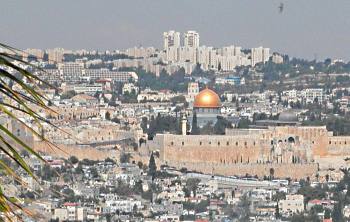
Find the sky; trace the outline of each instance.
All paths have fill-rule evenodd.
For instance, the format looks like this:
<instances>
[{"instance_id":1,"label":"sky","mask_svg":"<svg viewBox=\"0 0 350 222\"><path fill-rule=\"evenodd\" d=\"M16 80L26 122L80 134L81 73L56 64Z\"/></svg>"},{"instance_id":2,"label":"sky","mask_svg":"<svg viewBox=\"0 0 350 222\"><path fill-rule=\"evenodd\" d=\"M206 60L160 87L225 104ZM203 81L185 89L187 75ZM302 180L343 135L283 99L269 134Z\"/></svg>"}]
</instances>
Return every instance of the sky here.
<instances>
[{"instance_id":1,"label":"sky","mask_svg":"<svg viewBox=\"0 0 350 222\"><path fill-rule=\"evenodd\" d=\"M278 52L295 57L310 59L340 58L349 61L350 57L350 0L344 0L122 0L58 0L37 0L33 1L17 0L5 0L1 2L0 15L0 42L22 49L31 48L47 48L62 47L68 49L87 49L108 50L123 49L135 46L149 46L162 47L162 32L169 30L176 30L182 32L189 30L196 30L200 35L200 44L217 47L229 45L235 45L247 48L262 46L270 48L274 52ZM279 13L278 8L281 2L285 5L283 13Z\"/></svg>"}]
</instances>

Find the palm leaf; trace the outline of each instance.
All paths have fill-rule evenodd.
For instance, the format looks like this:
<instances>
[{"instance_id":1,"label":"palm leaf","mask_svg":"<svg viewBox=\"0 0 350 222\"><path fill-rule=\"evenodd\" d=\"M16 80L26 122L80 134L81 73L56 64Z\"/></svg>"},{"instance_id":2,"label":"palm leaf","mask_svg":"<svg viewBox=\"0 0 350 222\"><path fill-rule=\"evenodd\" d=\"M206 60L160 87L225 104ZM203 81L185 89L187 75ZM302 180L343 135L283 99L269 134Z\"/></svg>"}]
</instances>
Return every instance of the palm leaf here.
<instances>
[{"instance_id":1,"label":"palm leaf","mask_svg":"<svg viewBox=\"0 0 350 222\"><path fill-rule=\"evenodd\" d=\"M46 123L51 126L55 126L34 111L35 106L39 107L45 110L55 111L48 107L45 102L49 101L45 96L39 93L39 85L44 84L53 88L50 84L42 80L36 75L17 65L17 63L27 65L35 69L41 69L27 62L23 61L17 56L20 51L4 44L0 42L0 47L9 50L12 54L0 52L0 97L2 97L2 101L0 101L0 113L6 116L10 121L11 119L20 124L34 135L40 138L51 145L56 146L47 140L31 126L18 117L24 116L32 120L39 129L43 127L42 123ZM41 161L45 162L41 155L23 141L3 125L0 125L0 150L6 157L10 159L30 176L37 180L26 161L19 155L19 150L24 149ZM4 215L3 219L0 215L0 220L5 219L12 221L13 217L20 220L22 219L21 214L31 215L29 211L22 207L17 198L9 198L4 192L2 188L2 184L0 184L0 212ZM0 159L0 168L5 175L14 179L22 184L22 186L26 186L23 182L22 177L15 172L7 162ZM14 70L20 74L20 76L14 74L9 71L10 69ZM15 90L12 87L12 83L18 86ZM7 100L11 101L9 103L5 102Z\"/></svg>"}]
</instances>

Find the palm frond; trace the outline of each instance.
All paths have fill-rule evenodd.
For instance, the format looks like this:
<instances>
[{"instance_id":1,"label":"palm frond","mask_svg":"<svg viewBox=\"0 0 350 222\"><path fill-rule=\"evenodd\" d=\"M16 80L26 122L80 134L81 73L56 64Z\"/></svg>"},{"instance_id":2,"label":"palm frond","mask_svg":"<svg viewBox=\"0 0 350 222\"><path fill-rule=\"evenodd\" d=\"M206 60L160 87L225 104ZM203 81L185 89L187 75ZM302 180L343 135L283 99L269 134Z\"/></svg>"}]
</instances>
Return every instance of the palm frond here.
<instances>
[{"instance_id":1,"label":"palm frond","mask_svg":"<svg viewBox=\"0 0 350 222\"><path fill-rule=\"evenodd\" d=\"M54 127L54 125L38 114L35 110L36 107L52 112L56 112L45 104L49 101L45 96L40 93L40 85L44 85L55 88L41 79L36 75L18 65L19 64L29 66L34 69L41 70L39 67L36 67L26 61L22 61L18 55L21 51L6 45L0 42L0 47L9 51L11 53L3 52L0 53L0 114L6 117L7 120L14 121L34 135L53 146L57 147L46 139L37 129L41 129L44 123ZM25 150L41 161L45 162L41 155L20 138L3 125L0 125L0 152L14 163L18 165L26 174L37 180L26 161L20 156L20 150ZM0 211L5 218L0 217L0 220L5 219L12 221L11 217L21 220L23 214L30 215L30 212L21 205L17 198L8 197L4 191L1 183L0 186ZM25 187L21 176L16 173L7 162L0 159L0 168L3 174L16 180ZM33 123L29 125L19 117L25 117ZM17 86L14 89L13 85Z\"/></svg>"}]
</instances>

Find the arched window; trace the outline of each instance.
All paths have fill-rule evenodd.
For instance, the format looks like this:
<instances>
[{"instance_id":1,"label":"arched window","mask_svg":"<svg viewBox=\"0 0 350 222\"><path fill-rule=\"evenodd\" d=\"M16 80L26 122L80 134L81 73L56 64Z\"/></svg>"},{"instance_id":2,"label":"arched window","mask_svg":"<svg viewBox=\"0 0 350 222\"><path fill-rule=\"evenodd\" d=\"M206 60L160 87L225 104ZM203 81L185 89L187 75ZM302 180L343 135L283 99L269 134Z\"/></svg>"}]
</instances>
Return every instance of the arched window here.
<instances>
[{"instance_id":1,"label":"arched window","mask_svg":"<svg viewBox=\"0 0 350 222\"><path fill-rule=\"evenodd\" d=\"M288 140L289 143L295 143L295 139L293 137L289 137Z\"/></svg>"}]
</instances>

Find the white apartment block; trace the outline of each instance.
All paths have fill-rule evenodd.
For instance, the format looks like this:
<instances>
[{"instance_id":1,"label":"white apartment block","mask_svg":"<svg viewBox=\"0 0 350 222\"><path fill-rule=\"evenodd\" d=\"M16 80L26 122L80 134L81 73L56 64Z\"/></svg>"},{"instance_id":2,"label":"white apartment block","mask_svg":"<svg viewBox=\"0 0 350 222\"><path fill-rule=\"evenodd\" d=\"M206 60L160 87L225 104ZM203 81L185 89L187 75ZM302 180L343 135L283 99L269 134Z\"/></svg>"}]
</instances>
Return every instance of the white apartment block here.
<instances>
[{"instance_id":1,"label":"white apartment block","mask_svg":"<svg viewBox=\"0 0 350 222\"><path fill-rule=\"evenodd\" d=\"M233 45L229 46L218 49L218 54L222 56L228 56L226 57L235 56L241 56L241 47L237 47Z\"/></svg>"},{"instance_id":2,"label":"white apartment block","mask_svg":"<svg viewBox=\"0 0 350 222\"><path fill-rule=\"evenodd\" d=\"M139 91L139 88L132 83L126 83L123 85L122 92L124 95L127 91L128 92L130 93L134 91L137 95Z\"/></svg>"},{"instance_id":3,"label":"white apartment block","mask_svg":"<svg viewBox=\"0 0 350 222\"><path fill-rule=\"evenodd\" d=\"M180 42L179 33L174 31L170 31L163 34L164 46L165 51L164 58L168 65L176 63L185 63L187 62L196 64L200 64L203 70L209 70L230 71L234 70L238 66L246 66L250 65L254 66L258 63L264 63L268 61L270 57L270 49L261 47L256 48L252 48L250 53L251 59L246 54L242 53L241 48L233 45L217 49L212 47L200 46L199 43L199 34L195 31L187 31L184 35L184 45L182 48ZM276 57L274 61L280 63L280 57ZM159 58L163 58L163 54L159 54Z\"/></svg>"},{"instance_id":4,"label":"white apartment block","mask_svg":"<svg viewBox=\"0 0 350 222\"><path fill-rule=\"evenodd\" d=\"M146 58L150 57L156 53L156 49L153 47L146 47L148 48L140 47L135 47L127 49L124 53L128 56L136 58Z\"/></svg>"},{"instance_id":5,"label":"white apartment block","mask_svg":"<svg viewBox=\"0 0 350 222\"><path fill-rule=\"evenodd\" d=\"M301 213L304 211L304 196L302 195L286 195L286 200L282 200L278 203L279 209L279 210L282 214L283 215L290 216L294 214Z\"/></svg>"},{"instance_id":6,"label":"white apartment block","mask_svg":"<svg viewBox=\"0 0 350 222\"><path fill-rule=\"evenodd\" d=\"M56 82L59 83L63 81L63 78L59 70L57 69L45 69L45 71L39 71L35 72L40 78L44 80L50 84L55 84Z\"/></svg>"},{"instance_id":7,"label":"white apartment block","mask_svg":"<svg viewBox=\"0 0 350 222\"><path fill-rule=\"evenodd\" d=\"M163 42L164 50L169 50L167 49L171 47L178 48L179 48L181 44L180 39L180 33L172 30L171 31L165 32L163 34Z\"/></svg>"},{"instance_id":8,"label":"white apartment block","mask_svg":"<svg viewBox=\"0 0 350 222\"><path fill-rule=\"evenodd\" d=\"M118 211L122 212L129 213L133 212L134 207L139 210L142 209L142 205L141 201L137 200L127 199L129 200L124 200L120 199L117 195L112 194L108 194L106 197L106 205L109 209L111 213L114 213Z\"/></svg>"},{"instance_id":9,"label":"white apartment block","mask_svg":"<svg viewBox=\"0 0 350 222\"><path fill-rule=\"evenodd\" d=\"M98 84L88 85L84 84L82 85L75 85L73 88L74 91L78 94L83 93L93 95L98 92L102 92L103 90L102 84Z\"/></svg>"},{"instance_id":10,"label":"white apartment block","mask_svg":"<svg viewBox=\"0 0 350 222\"><path fill-rule=\"evenodd\" d=\"M195 97L199 92L199 86L198 82L192 82L188 83L188 94L187 92L189 100L193 102L195 98Z\"/></svg>"},{"instance_id":11,"label":"white apartment block","mask_svg":"<svg viewBox=\"0 0 350 222\"><path fill-rule=\"evenodd\" d=\"M166 60L171 63L178 62L180 59L180 47L175 47L171 46L173 47L168 47L166 51Z\"/></svg>"},{"instance_id":12,"label":"white apartment block","mask_svg":"<svg viewBox=\"0 0 350 222\"><path fill-rule=\"evenodd\" d=\"M68 206L66 206L63 208L58 208L54 209L54 214L52 215L52 219L57 219L60 221L67 221L82 222L86 221L87 217L87 212L85 208L76 206L77 205L72 204Z\"/></svg>"},{"instance_id":13,"label":"white apartment block","mask_svg":"<svg viewBox=\"0 0 350 222\"><path fill-rule=\"evenodd\" d=\"M197 48L191 47L181 47L179 50L179 58L177 62L187 62L196 63L198 62L197 55Z\"/></svg>"},{"instance_id":14,"label":"white apartment block","mask_svg":"<svg viewBox=\"0 0 350 222\"><path fill-rule=\"evenodd\" d=\"M104 68L100 69L85 69L83 63L78 63L71 62L67 63L58 63L58 69L49 69L42 71L37 72L42 78L50 83L60 82L64 81L70 83L86 82L90 80L109 79L116 82L128 82L131 80L137 82L138 78L137 74L134 72L112 71Z\"/></svg>"},{"instance_id":15,"label":"white apartment block","mask_svg":"<svg viewBox=\"0 0 350 222\"><path fill-rule=\"evenodd\" d=\"M157 102L157 101L161 102L166 101L170 101L170 99L175 97L179 95L175 93L163 92L153 91L149 89L147 89L138 94L137 98L138 102L147 101L152 101Z\"/></svg>"},{"instance_id":16,"label":"white apartment block","mask_svg":"<svg viewBox=\"0 0 350 222\"><path fill-rule=\"evenodd\" d=\"M309 88L311 89L305 89L301 91L301 95L303 99L304 98L307 103L313 103L316 99L317 97L318 103L320 103L324 100L324 96L323 89L313 89Z\"/></svg>"},{"instance_id":17,"label":"white apartment block","mask_svg":"<svg viewBox=\"0 0 350 222\"><path fill-rule=\"evenodd\" d=\"M107 69L86 69L85 72L85 77L92 80L105 79L111 79L112 81L119 82L129 82L129 80L138 81L138 77L136 73L134 72L125 72L111 71Z\"/></svg>"},{"instance_id":18,"label":"white apartment block","mask_svg":"<svg viewBox=\"0 0 350 222\"><path fill-rule=\"evenodd\" d=\"M251 65L254 66L258 63L264 63L268 61L270 56L270 49L268 48L259 47L257 48L252 48L251 51Z\"/></svg>"},{"instance_id":19,"label":"white apartment block","mask_svg":"<svg viewBox=\"0 0 350 222\"><path fill-rule=\"evenodd\" d=\"M281 94L289 99L296 99L298 97L299 93L297 90L293 89L294 90L289 90L281 92L283 93Z\"/></svg>"},{"instance_id":20,"label":"white apartment block","mask_svg":"<svg viewBox=\"0 0 350 222\"><path fill-rule=\"evenodd\" d=\"M79 82L84 74L84 64L82 63L68 62L66 63L59 63L58 65L58 69L60 73L60 76L62 76L64 81L71 82Z\"/></svg>"},{"instance_id":21,"label":"white apartment block","mask_svg":"<svg viewBox=\"0 0 350 222\"><path fill-rule=\"evenodd\" d=\"M283 62L284 60L282 56L278 54L273 54L272 57L272 62L278 64L284 63Z\"/></svg>"},{"instance_id":22,"label":"white apartment block","mask_svg":"<svg viewBox=\"0 0 350 222\"><path fill-rule=\"evenodd\" d=\"M61 63L63 60L64 52L66 51L62 48L56 48L52 49L48 49L47 51L48 55L49 63Z\"/></svg>"},{"instance_id":23,"label":"white apartment block","mask_svg":"<svg viewBox=\"0 0 350 222\"><path fill-rule=\"evenodd\" d=\"M44 51L40 49L28 49L24 50L24 57L33 56L37 58L38 59L42 59L44 56Z\"/></svg>"},{"instance_id":24,"label":"white apartment block","mask_svg":"<svg viewBox=\"0 0 350 222\"><path fill-rule=\"evenodd\" d=\"M294 89L292 90L283 91L282 95L289 101L293 101L302 100L306 102L307 103L311 103L315 102L316 98L318 101L318 103L322 103L324 101L325 97L323 90L324 89L316 88L309 88L299 91Z\"/></svg>"},{"instance_id":25,"label":"white apartment block","mask_svg":"<svg viewBox=\"0 0 350 222\"><path fill-rule=\"evenodd\" d=\"M185 47L194 48L198 48L199 46L199 34L195 31L186 31L188 32L184 33L184 45Z\"/></svg>"}]
</instances>

